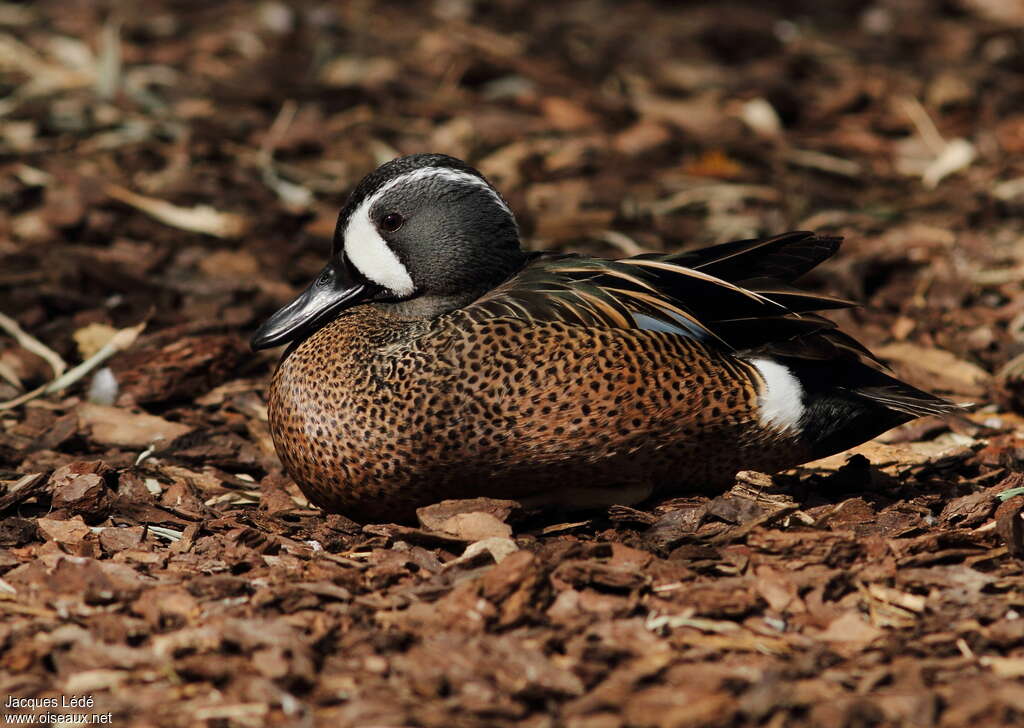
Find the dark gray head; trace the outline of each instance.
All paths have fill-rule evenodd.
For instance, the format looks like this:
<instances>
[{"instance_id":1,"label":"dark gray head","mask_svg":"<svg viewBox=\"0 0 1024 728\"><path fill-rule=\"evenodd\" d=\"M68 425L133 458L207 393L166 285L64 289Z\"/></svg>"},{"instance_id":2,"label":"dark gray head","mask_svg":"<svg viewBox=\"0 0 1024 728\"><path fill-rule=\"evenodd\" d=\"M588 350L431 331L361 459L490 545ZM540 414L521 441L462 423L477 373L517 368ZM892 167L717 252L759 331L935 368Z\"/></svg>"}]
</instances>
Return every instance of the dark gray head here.
<instances>
[{"instance_id":1,"label":"dark gray head","mask_svg":"<svg viewBox=\"0 0 1024 728\"><path fill-rule=\"evenodd\" d=\"M301 296L272 316L255 335L252 342L255 348L274 346L305 336L324 325L340 310L361 303L372 303L407 318L431 318L465 305L510 277L523 266L528 256L521 250L516 222L508 205L479 172L456 158L435 154L418 154L389 161L361 181L341 211L335 231L331 260L317 279Z\"/></svg>"}]
</instances>

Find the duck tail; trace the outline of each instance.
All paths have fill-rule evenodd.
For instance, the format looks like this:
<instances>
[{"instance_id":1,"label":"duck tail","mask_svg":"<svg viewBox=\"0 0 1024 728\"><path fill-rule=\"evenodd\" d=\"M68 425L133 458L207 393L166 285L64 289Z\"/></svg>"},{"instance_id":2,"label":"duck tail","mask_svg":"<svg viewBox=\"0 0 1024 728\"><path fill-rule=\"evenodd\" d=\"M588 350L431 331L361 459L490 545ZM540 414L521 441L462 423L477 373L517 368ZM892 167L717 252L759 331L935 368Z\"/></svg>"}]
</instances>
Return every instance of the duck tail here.
<instances>
[{"instance_id":1,"label":"duck tail","mask_svg":"<svg viewBox=\"0 0 1024 728\"><path fill-rule=\"evenodd\" d=\"M849 358L826 362L796 359L784 359L779 362L786 366L800 385L802 405L798 426L815 459L824 457L857 445L915 418L928 415L948 416L963 411L962 406L916 388L860 360Z\"/></svg>"}]
</instances>

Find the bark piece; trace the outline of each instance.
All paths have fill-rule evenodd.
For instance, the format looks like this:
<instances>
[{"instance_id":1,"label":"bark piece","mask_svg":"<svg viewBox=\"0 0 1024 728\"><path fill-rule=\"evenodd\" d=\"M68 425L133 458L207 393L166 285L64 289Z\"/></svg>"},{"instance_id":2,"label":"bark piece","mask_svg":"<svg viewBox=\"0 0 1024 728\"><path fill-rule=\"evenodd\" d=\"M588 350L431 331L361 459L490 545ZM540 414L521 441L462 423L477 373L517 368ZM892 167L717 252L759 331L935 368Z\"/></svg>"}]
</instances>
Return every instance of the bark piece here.
<instances>
[{"instance_id":1,"label":"bark piece","mask_svg":"<svg viewBox=\"0 0 1024 728\"><path fill-rule=\"evenodd\" d=\"M134 448L144 448L152 445L161 448L165 447L177 438L192 431L192 427L179 423L171 422L159 417L118 407L88 403L84 403L78 407L79 421L90 430L90 439L100 444Z\"/></svg>"}]
</instances>

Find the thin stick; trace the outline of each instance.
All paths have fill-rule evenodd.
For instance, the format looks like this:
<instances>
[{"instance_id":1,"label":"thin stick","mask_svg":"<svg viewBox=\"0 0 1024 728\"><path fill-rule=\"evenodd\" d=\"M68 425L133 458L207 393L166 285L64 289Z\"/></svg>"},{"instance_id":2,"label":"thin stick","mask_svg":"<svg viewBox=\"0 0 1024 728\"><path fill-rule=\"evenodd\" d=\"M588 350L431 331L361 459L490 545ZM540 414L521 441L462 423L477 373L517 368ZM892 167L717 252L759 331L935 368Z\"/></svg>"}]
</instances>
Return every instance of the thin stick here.
<instances>
[{"instance_id":1,"label":"thin stick","mask_svg":"<svg viewBox=\"0 0 1024 728\"><path fill-rule=\"evenodd\" d=\"M7 410L21 405L43 394L49 393L63 389L78 381L91 371L115 354L128 348L133 344L146 325L146 321L134 326L119 330L102 348L89 358L49 383L41 386L14 399L4 402L0 402L0 410Z\"/></svg>"},{"instance_id":2,"label":"thin stick","mask_svg":"<svg viewBox=\"0 0 1024 728\"><path fill-rule=\"evenodd\" d=\"M67 369L67 364L58 354L37 339L26 332L18 325L16 321L0 312L0 327L17 340L19 345L44 359L48 363L52 370L55 378L59 378Z\"/></svg>"},{"instance_id":3,"label":"thin stick","mask_svg":"<svg viewBox=\"0 0 1024 728\"><path fill-rule=\"evenodd\" d=\"M911 120L925 144L936 154L941 153L946 146L946 142L932 119L922 104L915 97L906 97L901 100L906 114Z\"/></svg>"}]
</instances>

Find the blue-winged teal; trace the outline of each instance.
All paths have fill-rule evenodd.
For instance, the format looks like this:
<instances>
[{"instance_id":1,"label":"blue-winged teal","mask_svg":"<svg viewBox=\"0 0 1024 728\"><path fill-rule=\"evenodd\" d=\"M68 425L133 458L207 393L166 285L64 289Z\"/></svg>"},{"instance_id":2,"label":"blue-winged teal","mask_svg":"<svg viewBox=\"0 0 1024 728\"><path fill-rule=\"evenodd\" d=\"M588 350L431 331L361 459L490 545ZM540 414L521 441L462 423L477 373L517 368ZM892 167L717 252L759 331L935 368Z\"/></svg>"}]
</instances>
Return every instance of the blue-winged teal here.
<instances>
[{"instance_id":1,"label":"blue-winged teal","mask_svg":"<svg viewBox=\"0 0 1024 728\"><path fill-rule=\"evenodd\" d=\"M256 349L292 342L273 378L269 395L270 430L283 464L311 500L323 508L363 519L409 519L417 507L446 498L486 496L571 508L634 503L655 494L686 493L688 488L728 486L741 468L773 472L849 448L916 416L954 411L956 406L892 378L866 349L813 311L851 305L844 300L798 290L790 283L836 252L840 240L799 231L764 240L739 241L681 254L639 256L615 261L521 250L515 217L504 200L479 172L457 159L433 154L406 157L385 164L358 184L338 218L331 259L313 284L261 326L251 342Z\"/></svg>"}]
</instances>

